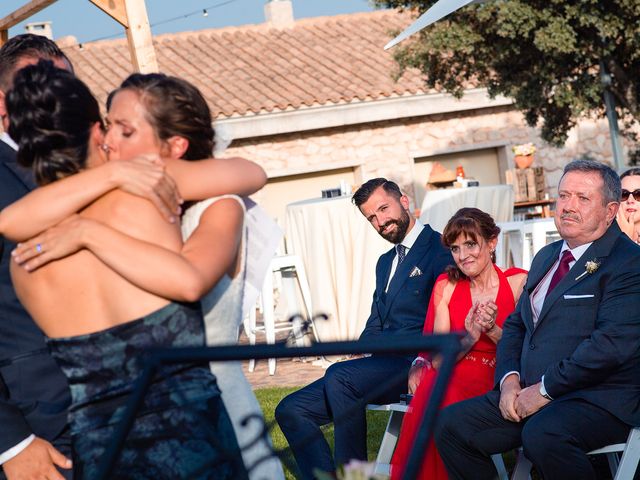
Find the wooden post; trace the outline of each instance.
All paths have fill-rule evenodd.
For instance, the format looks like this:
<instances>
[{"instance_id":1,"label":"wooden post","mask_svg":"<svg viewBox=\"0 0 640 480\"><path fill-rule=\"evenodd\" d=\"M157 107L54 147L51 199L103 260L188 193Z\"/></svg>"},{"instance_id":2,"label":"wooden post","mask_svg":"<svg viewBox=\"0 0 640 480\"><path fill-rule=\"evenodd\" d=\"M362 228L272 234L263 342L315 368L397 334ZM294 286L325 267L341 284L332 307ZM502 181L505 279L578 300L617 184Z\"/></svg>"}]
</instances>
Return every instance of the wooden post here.
<instances>
[{"instance_id":1,"label":"wooden post","mask_svg":"<svg viewBox=\"0 0 640 480\"><path fill-rule=\"evenodd\" d=\"M89 0L124 27L127 35L130 53L134 70L143 73L158 72L158 67L146 8L145 0ZM0 46L8 40L8 29L42 10L58 0L32 0L0 20Z\"/></svg>"},{"instance_id":2,"label":"wooden post","mask_svg":"<svg viewBox=\"0 0 640 480\"><path fill-rule=\"evenodd\" d=\"M117 21L124 27L127 35L130 53L133 65L135 70L142 73L158 72L158 67L149 24L148 17L144 0L89 0L95 5Z\"/></svg>"},{"instance_id":3,"label":"wooden post","mask_svg":"<svg viewBox=\"0 0 640 480\"><path fill-rule=\"evenodd\" d=\"M52 4L58 0L33 0L4 17L0 19L0 47L8 40L8 29L14 26Z\"/></svg>"}]
</instances>

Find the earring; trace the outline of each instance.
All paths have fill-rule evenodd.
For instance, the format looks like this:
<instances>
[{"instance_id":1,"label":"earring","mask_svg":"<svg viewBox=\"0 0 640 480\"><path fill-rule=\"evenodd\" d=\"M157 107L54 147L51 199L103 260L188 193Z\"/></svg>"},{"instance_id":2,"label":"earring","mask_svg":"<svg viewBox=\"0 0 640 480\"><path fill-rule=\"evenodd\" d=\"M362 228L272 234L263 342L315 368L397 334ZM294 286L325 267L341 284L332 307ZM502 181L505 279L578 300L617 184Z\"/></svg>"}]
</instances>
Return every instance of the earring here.
<instances>
[{"instance_id":1,"label":"earring","mask_svg":"<svg viewBox=\"0 0 640 480\"><path fill-rule=\"evenodd\" d=\"M100 147L104 152L108 152L110 150L108 145L104 143L100 145Z\"/></svg>"}]
</instances>

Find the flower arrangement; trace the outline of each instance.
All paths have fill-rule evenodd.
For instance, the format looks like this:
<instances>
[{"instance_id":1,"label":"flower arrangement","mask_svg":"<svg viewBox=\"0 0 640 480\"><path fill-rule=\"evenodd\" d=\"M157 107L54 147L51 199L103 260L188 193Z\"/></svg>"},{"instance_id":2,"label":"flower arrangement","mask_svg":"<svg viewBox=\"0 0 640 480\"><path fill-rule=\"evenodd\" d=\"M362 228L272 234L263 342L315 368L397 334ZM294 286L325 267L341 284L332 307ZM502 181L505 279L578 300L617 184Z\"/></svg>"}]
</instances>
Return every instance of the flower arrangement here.
<instances>
[{"instance_id":1,"label":"flower arrangement","mask_svg":"<svg viewBox=\"0 0 640 480\"><path fill-rule=\"evenodd\" d=\"M516 156L529 156L534 154L536 150L535 144L531 143L527 143L525 144L515 145L511 148Z\"/></svg>"},{"instance_id":2,"label":"flower arrangement","mask_svg":"<svg viewBox=\"0 0 640 480\"><path fill-rule=\"evenodd\" d=\"M357 460L351 460L349 463L339 468L337 472L337 479L340 480L382 480L389 477L374 473L375 467L375 463L371 463ZM336 477L328 473L316 470L314 473L319 480L335 480Z\"/></svg>"},{"instance_id":3,"label":"flower arrangement","mask_svg":"<svg viewBox=\"0 0 640 480\"><path fill-rule=\"evenodd\" d=\"M597 271L600 265L600 264L596 259L588 261L585 264L585 271L577 277L576 276L575 280L578 280L582 278L588 274L592 274Z\"/></svg>"}]
</instances>

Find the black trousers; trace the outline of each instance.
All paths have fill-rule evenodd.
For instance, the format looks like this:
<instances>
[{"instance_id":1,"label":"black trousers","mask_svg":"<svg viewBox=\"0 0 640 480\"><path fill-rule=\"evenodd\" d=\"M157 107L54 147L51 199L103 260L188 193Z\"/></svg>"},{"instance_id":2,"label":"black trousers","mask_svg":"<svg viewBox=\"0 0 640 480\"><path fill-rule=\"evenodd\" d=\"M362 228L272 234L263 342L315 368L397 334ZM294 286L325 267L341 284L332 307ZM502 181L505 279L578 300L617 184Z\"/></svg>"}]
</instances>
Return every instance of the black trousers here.
<instances>
[{"instance_id":1,"label":"black trousers","mask_svg":"<svg viewBox=\"0 0 640 480\"><path fill-rule=\"evenodd\" d=\"M352 459L366 460L366 412L364 407L366 403L393 403L399 401L399 396L407 391L407 378L410 361L403 357L387 356L374 356L337 363L329 367L324 377L284 398L276 408L275 417L290 445L303 479L314 479L313 470L317 468L326 472L334 472L336 464L343 464ZM319 427L334 422L335 454L335 464L329 447Z\"/></svg>"},{"instance_id":2,"label":"black trousers","mask_svg":"<svg viewBox=\"0 0 640 480\"><path fill-rule=\"evenodd\" d=\"M500 392L492 391L485 395L451 405L441 412L435 430L436 445L451 479L493 479L498 477L489 455L505 452L522 445L525 454L545 480L596 480L596 473L585 452L614 443L625 442L631 427L601 408L579 399L559 399L553 401L530 417L518 423L503 419L498 407Z\"/></svg>"}]
</instances>

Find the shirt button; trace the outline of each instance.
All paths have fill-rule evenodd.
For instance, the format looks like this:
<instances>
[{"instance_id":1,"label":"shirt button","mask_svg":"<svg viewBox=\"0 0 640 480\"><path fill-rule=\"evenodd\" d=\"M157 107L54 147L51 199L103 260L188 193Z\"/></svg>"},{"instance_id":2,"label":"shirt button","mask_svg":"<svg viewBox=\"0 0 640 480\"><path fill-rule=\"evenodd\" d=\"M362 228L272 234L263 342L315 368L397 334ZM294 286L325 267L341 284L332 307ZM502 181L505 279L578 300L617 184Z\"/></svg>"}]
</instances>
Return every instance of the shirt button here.
<instances>
[{"instance_id":1,"label":"shirt button","mask_svg":"<svg viewBox=\"0 0 640 480\"><path fill-rule=\"evenodd\" d=\"M531 349L529 350L533 350L535 349L535 345L533 344L534 343L530 344L529 348Z\"/></svg>"}]
</instances>

